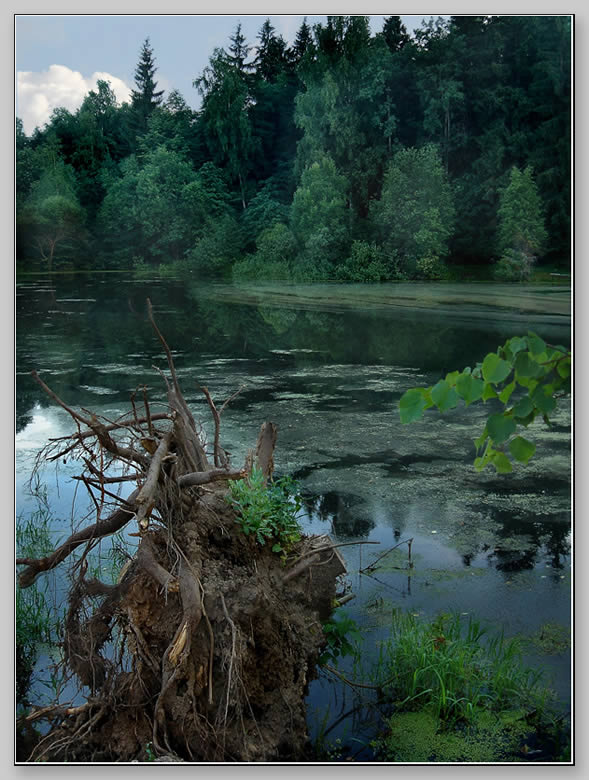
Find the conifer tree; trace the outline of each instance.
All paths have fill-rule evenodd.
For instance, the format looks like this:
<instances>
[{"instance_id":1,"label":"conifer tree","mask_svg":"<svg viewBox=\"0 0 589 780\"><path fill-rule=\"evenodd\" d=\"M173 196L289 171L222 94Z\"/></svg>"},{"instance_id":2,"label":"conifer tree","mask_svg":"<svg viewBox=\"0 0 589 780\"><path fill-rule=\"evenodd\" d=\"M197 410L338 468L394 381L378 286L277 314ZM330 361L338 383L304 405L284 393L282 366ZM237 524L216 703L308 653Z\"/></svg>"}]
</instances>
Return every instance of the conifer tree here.
<instances>
[{"instance_id":1,"label":"conifer tree","mask_svg":"<svg viewBox=\"0 0 589 780\"><path fill-rule=\"evenodd\" d=\"M384 20L382 34L388 47L391 52L397 52L404 48L404 46L410 42L410 37L407 32L405 25L402 22L400 16L389 16Z\"/></svg>"},{"instance_id":2,"label":"conifer tree","mask_svg":"<svg viewBox=\"0 0 589 780\"><path fill-rule=\"evenodd\" d=\"M295 63L299 63L313 43L313 38L310 26L307 23L307 17L305 16L302 24L297 33L292 49L292 55Z\"/></svg>"},{"instance_id":3,"label":"conifer tree","mask_svg":"<svg viewBox=\"0 0 589 780\"><path fill-rule=\"evenodd\" d=\"M150 45L149 36L143 43L140 54L140 58L135 71L135 82L138 88L132 91L132 105L137 134L145 133L148 118L154 110L162 101L163 91L156 91L157 83L154 78L156 72L155 59L153 55L153 50Z\"/></svg>"},{"instance_id":4,"label":"conifer tree","mask_svg":"<svg viewBox=\"0 0 589 780\"><path fill-rule=\"evenodd\" d=\"M241 31L241 23L238 23L234 34L230 38L230 43L228 56L228 60L239 73L243 74L251 69L251 66L245 62L252 47L247 46L245 37Z\"/></svg>"}]
</instances>

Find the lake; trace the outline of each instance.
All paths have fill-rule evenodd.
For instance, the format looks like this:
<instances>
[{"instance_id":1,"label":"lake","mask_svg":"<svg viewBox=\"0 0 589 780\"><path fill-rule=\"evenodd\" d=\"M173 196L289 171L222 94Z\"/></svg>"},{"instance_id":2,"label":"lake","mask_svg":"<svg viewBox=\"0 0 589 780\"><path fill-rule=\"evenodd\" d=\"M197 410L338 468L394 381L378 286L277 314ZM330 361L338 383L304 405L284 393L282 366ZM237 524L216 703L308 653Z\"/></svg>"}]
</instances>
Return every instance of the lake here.
<instances>
[{"instance_id":1,"label":"lake","mask_svg":"<svg viewBox=\"0 0 589 780\"><path fill-rule=\"evenodd\" d=\"M473 440L480 434L491 405L427 413L423 422L401 425L397 402L407 388L432 384L451 370L472 366L509 337L533 330L551 343L570 347L570 288L555 286L411 283L371 285L235 285L153 279L139 281L119 275L19 279L16 288L16 514L32 513L37 505L27 488L34 457L48 438L72 431L71 417L48 401L29 374L34 369L67 404L92 410L111 419L130 409L130 394L146 385L153 403L166 398L164 385L154 366L165 368L165 357L146 317L146 297L151 298L157 323L171 348L186 400L211 434L207 403L199 387L205 384L218 404L243 388L223 414L221 438L235 465L240 465L265 419L279 425L275 472L299 479L305 500L302 522L306 533L329 533L337 542L380 542L340 548L348 567L347 586L356 597L342 608L362 627L365 654L370 655L386 635L391 609L400 608L428 617L445 611L478 618L509 636L533 637L548 623L569 628L571 615L571 400L561 400L549 427L535 422L525 435L538 445L532 462L508 475L475 472ZM328 740L370 737L374 727L349 688L324 673L311 684L307 701L311 737L327 732ZM87 509L72 480L73 464L67 464L58 475L52 466L41 473L53 515L55 537L64 536ZM531 645L525 660L544 667L565 712L570 707L571 675L569 651L545 655ZM404 544L370 576L359 572L386 550L411 538L413 568L408 571Z\"/></svg>"}]
</instances>

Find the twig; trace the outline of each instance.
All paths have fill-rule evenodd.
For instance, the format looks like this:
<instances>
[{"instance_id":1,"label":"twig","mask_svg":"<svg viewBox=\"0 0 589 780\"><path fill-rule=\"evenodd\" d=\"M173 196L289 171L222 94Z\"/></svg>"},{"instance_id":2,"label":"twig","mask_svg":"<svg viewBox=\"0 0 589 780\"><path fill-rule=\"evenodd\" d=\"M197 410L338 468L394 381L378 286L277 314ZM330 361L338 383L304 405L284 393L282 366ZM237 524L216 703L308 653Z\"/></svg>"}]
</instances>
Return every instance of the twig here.
<instances>
[{"instance_id":1,"label":"twig","mask_svg":"<svg viewBox=\"0 0 589 780\"><path fill-rule=\"evenodd\" d=\"M316 553L341 547L346 546L371 544L372 545L380 545L380 542L376 541L355 541L353 542L346 542L330 544L315 548L301 554L297 560L298 561L310 555L314 555Z\"/></svg>"},{"instance_id":2,"label":"twig","mask_svg":"<svg viewBox=\"0 0 589 780\"><path fill-rule=\"evenodd\" d=\"M213 417L215 430L214 431L214 465L219 468L220 464L219 443L220 427L220 414L216 407L208 389L206 386L202 386L201 389L206 398Z\"/></svg>"},{"instance_id":3,"label":"twig","mask_svg":"<svg viewBox=\"0 0 589 780\"><path fill-rule=\"evenodd\" d=\"M383 687L389 684L392 680L396 679L397 675L392 676L380 684L376 685L354 682L347 679L344 675L334 668L327 664L324 664L323 667L335 675L348 685L352 687L356 687L375 690L382 690Z\"/></svg>"},{"instance_id":4,"label":"twig","mask_svg":"<svg viewBox=\"0 0 589 780\"><path fill-rule=\"evenodd\" d=\"M149 404L147 398L147 389L145 385L143 388L143 397L146 414L149 435L153 437L153 429Z\"/></svg>"},{"instance_id":5,"label":"twig","mask_svg":"<svg viewBox=\"0 0 589 780\"><path fill-rule=\"evenodd\" d=\"M411 564L411 545L413 541L413 538L402 541L386 551L368 566L363 569L359 569L361 573L367 572L373 569L380 560L401 545L407 543L409 550L409 561Z\"/></svg>"},{"instance_id":6,"label":"twig","mask_svg":"<svg viewBox=\"0 0 589 780\"><path fill-rule=\"evenodd\" d=\"M323 664L324 668L330 672L335 675L345 683L352 687L357 687L367 689L378 690L382 687L380 686L368 684L358 683L349 680L341 673L334 668L327 664Z\"/></svg>"},{"instance_id":7,"label":"twig","mask_svg":"<svg viewBox=\"0 0 589 780\"><path fill-rule=\"evenodd\" d=\"M64 409L76 420L83 423L88 427L92 428L91 421L86 419L70 407L55 394L40 378L36 370L33 370L31 373L36 382L39 384L46 393L51 398L60 406Z\"/></svg>"}]
</instances>

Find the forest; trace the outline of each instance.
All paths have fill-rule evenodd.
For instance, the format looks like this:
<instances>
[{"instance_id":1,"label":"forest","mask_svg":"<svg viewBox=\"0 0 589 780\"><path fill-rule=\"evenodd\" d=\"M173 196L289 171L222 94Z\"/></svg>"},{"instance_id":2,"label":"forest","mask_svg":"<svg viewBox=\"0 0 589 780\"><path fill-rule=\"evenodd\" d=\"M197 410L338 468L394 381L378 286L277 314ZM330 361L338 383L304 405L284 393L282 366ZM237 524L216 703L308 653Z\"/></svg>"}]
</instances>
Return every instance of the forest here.
<instances>
[{"instance_id":1,"label":"forest","mask_svg":"<svg viewBox=\"0 0 589 780\"><path fill-rule=\"evenodd\" d=\"M381 31L372 35L367 16L328 16L323 24L302 24L291 47L266 19L255 41L246 41L238 23L225 48L215 48L203 73L193 75L201 106L194 111L179 92L158 90L157 56L148 39L140 43L131 101L119 105L108 81L99 81L76 112L56 108L45 126L26 136L21 119L16 119L16 271L103 270L227 279L375 281L449 278L460 269L461 278L527 280L535 264L569 273L571 246L571 16L456 16L424 22L410 37L399 16L386 17Z\"/></svg>"}]
</instances>

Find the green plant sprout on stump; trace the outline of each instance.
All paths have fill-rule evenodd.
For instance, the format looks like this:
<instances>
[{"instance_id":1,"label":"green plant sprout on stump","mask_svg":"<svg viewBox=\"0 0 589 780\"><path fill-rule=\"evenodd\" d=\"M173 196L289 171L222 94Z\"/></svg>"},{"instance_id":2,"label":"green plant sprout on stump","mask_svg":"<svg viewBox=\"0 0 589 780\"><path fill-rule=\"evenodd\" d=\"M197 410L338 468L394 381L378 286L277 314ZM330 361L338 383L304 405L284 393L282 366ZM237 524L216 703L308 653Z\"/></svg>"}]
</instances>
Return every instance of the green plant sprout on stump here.
<instances>
[{"instance_id":1,"label":"green plant sprout on stump","mask_svg":"<svg viewBox=\"0 0 589 780\"><path fill-rule=\"evenodd\" d=\"M266 485L266 478L261 469L254 467L247 478L229 482L230 494L227 499L237 513L237 521L246 536L252 535L260 545L265 545L267 541L273 542L272 551L285 556L294 543L301 539L301 529L296 516L303 505L297 485L290 477L283 477Z\"/></svg>"},{"instance_id":2,"label":"green plant sprout on stump","mask_svg":"<svg viewBox=\"0 0 589 780\"><path fill-rule=\"evenodd\" d=\"M549 416L556 407L558 398L570 393L571 352L564 347L550 345L530 330L526 336L509 338L495 353L490 353L472 369L468 367L463 370L450 372L433 386L412 388L403 393L399 406L401 423L409 423L421 419L425 410L435 406L441 413L455 408L462 399L467 406L475 402L495 399L503 405L503 410L489 415L481 435L474 440L477 452L473 466L480 472L488 465L493 465L497 473L510 473L513 469L511 458L526 465L537 449L535 444L517 433L521 426L526 428L539 416L549 425Z\"/></svg>"}]
</instances>

